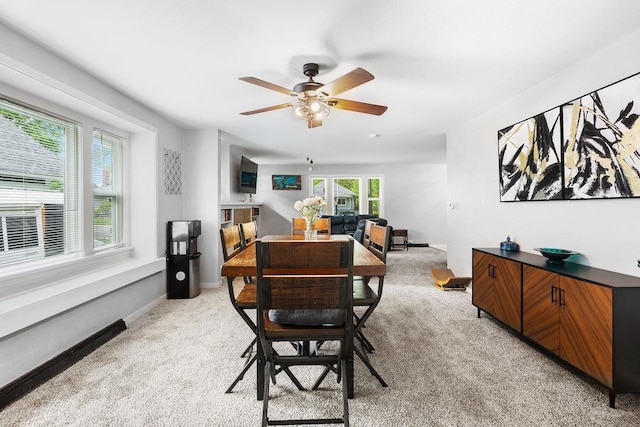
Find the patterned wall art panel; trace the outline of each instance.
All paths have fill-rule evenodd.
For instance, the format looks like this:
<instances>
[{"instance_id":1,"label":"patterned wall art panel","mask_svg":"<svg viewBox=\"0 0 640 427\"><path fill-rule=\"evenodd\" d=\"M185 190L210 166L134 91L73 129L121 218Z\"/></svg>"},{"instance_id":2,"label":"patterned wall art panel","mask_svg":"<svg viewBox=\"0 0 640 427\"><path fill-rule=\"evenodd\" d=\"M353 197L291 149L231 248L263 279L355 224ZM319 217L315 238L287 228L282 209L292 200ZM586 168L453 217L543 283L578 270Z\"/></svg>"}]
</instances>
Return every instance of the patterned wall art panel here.
<instances>
[{"instance_id":1,"label":"patterned wall art panel","mask_svg":"<svg viewBox=\"0 0 640 427\"><path fill-rule=\"evenodd\" d=\"M640 196L640 119L640 73L558 107L498 131L500 186L500 201L515 201L571 199L622 198Z\"/></svg>"},{"instance_id":2,"label":"patterned wall art panel","mask_svg":"<svg viewBox=\"0 0 640 427\"><path fill-rule=\"evenodd\" d=\"M640 119L640 75L636 75L575 100L563 107L564 131L563 139L565 194L565 199L619 198L640 196Z\"/></svg>"},{"instance_id":3,"label":"patterned wall art panel","mask_svg":"<svg viewBox=\"0 0 640 427\"><path fill-rule=\"evenodd\" d=\"M164 179L165 195L182 195L181 158L181 154L180 152L165 148L164 151Z\"/></svg>"},{"instance_id":4,"label":"patterned wall art panel","mask_svg":"<svg viewBox=\"0 0 640 427\"><path fill-rule=\"evenodd\" d=\"M272 175L272 186L273 190L302 190L301 175Z\"/></svg>"},{"instance_id":5,"label":"patterned wall art panel","mask_svg":"<svg viewBox=\"0 0 640 427\"><path fill-rule=\"evenodd\" d=\"M498 132L500 178L500 201L544 200L557 199L562 198L561 166L561 136L560 109L556 108L510 126Z\"/></svg>"}]
</instances>

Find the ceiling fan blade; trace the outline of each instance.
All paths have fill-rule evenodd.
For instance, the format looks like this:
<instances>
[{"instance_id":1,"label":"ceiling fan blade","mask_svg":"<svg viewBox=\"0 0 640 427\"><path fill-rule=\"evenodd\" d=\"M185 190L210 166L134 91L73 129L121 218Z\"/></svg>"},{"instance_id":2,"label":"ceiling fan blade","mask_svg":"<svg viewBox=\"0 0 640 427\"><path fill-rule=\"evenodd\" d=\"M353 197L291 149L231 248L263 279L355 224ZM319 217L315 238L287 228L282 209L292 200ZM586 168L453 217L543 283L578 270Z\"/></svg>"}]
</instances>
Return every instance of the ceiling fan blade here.
<instances>
[{"instance_id":1,"label":"ceiling fan blade","mask_svg":"<svg viewBox=\"0 0 640 427\"><path fill-rule=\"evenodd\" d=\"M320 90L329 96L334 96L344 92L360 85L374 79L373 75L367 71L361 68L356 68L350 72L327 84L322 86Z\"/></svg>"},{"instance_id":2,"label":"ceiling fan blade","mask_svg":"<svg viewBox=\"0 0 640 427\"><path fill-rule=\"evenodd\" d=\"M308 128L313 128L317 127L322 126L322 120L308 120Z\"/></svg>"},{"instance_id":3,"label":"ceiling fan blade","mask_svg":"<svg viewBox=\"0 0 640 427\"><path fill-rule=\"evenodd\" d=\"M298 96L298 93L284 87L261 80L254 77L241 77L238 79L252 84L253 84L285 94L291 96Z\"/></svg>"},{"instance_id":4,"label":"ceiling fan blade","mask_svg":"<svg viewBox=\"0 0 640 427\"><path fill-rule=\"evenodd\" d=\"M265 112L276 110L284 108L291 106L293 106L293 103L283 103L285 104L280 104L255 110L239 113L242 115L250 115Z\"/></svg>"},{"instance_id":5,"label":"ceiling fan blade","mask_svg":"<svg viewBox=\"0 0 640 427\"><path fill-rule=\"evenodd\" d=\"M336 98L328 98L328 104L334 108L362 113L377 115L381 115L387 110L386 106L379 105L348 100Z\"/></svg>"}]
</instances>

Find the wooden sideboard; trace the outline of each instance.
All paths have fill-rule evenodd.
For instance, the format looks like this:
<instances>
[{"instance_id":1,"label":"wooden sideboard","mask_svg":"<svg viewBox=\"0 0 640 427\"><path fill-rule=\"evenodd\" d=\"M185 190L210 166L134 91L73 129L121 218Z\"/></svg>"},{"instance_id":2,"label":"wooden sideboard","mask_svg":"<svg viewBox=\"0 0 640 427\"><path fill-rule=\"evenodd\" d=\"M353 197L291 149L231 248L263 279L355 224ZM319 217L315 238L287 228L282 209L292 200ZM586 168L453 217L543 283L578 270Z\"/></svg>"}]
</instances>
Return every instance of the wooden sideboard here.
<instances>
[{"instance_id":1,"label":"wooden sideboard","mask_svg":"<svg viewBox=\"0 0 640 427\"><path fill-rule=\"evenodd\" d=\"M524 340L539 347L593 378L609 389L609 406L615 408L615 397L617 393L640 392L640 341L638 337L640 330L640 278L573 263L550 264L540 255L517 251L505 251L495 248L473 248L473 274L472 302L477 308L479 318L483 310L516 332Z\"/></svg>"}]
</instances>

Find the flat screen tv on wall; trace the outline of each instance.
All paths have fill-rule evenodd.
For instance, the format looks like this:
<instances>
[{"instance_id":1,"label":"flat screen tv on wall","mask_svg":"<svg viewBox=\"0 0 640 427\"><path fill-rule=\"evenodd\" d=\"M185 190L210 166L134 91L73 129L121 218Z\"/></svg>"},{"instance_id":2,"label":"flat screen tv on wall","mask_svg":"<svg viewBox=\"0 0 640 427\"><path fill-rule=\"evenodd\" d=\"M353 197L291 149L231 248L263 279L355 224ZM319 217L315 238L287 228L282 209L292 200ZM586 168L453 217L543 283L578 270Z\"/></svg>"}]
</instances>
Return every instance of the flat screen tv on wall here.
<instances>
[{"instance_id":1,"label":"flat screen tv on wall","mask_svg":"<svg viewBox=\"0 0 640 427\"><path fill-rule=\"evenodd\" d=\"M239 192L244 193L255 194L257 186L257 179L258 165L254 162L243 156L241 158L239 176Z\"/></svg>"}]
</instances>

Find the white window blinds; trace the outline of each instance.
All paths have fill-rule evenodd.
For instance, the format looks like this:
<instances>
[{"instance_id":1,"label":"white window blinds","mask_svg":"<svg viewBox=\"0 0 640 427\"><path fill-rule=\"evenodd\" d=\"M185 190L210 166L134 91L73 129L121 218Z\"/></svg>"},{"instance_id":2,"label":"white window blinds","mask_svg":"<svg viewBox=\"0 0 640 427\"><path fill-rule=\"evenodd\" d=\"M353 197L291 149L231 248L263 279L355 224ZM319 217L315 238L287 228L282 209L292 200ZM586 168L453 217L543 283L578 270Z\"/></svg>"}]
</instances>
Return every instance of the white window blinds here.
<instances>
[{"instance_id":1,"label":"white window blinds","mask_svg":"<svg viewBox=\"0 0 640 427\"><path fill-rule=\"evenodd\" d=\"M79 247L78 242L79 207L78 192L78 166L77 153L79 129L77 123L0 98L0 266L31 261L38 259L77 252Z\"/></svg>"},{"instance_id":2,"label":"white window blinds","mask_svg":"<svg viewBox=\"0 0 640 427\"><path fill-rule=\"evenodd\" d=\"M94 248L99 249L122 243L122 224L123 198L122 194L123 158L125 139L107 132L96 129L93 133L92 163L93 177L93 212Z\"/></svg>"}]
</instances>

